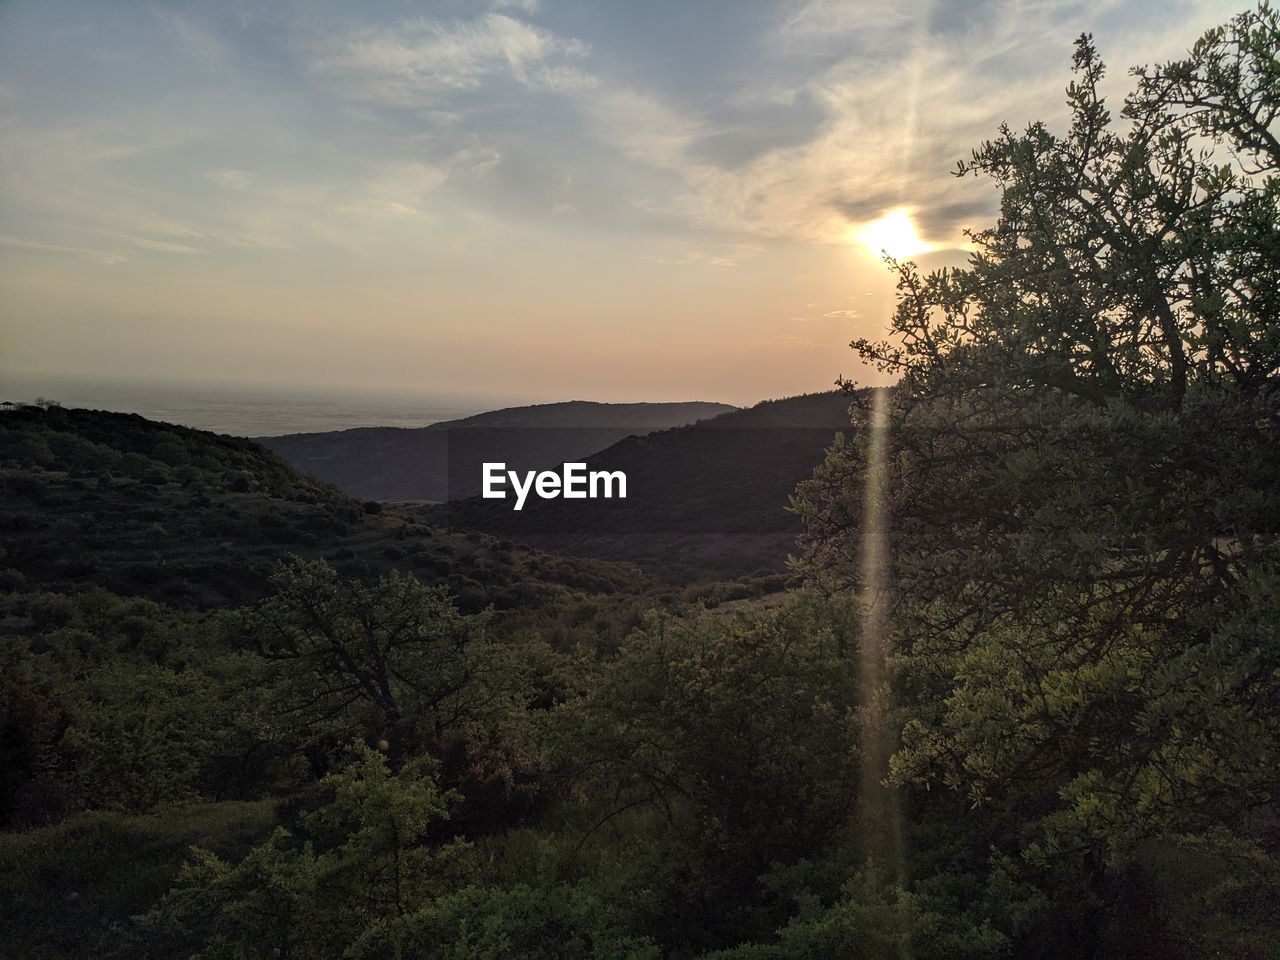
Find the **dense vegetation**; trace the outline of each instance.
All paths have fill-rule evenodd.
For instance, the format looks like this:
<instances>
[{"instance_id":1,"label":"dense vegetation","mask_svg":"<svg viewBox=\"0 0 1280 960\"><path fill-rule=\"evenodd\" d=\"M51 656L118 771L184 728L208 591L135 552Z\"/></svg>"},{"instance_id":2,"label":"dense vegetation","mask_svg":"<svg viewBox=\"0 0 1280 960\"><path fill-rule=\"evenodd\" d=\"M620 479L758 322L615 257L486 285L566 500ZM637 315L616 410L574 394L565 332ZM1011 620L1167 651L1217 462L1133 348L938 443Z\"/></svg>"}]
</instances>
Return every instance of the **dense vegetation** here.
<instances>
[{"instance_id":1,"label":"dense vegetation","mask_svg":"<svg viewBox=\"0 0 1280 960\"><path fill-rule=\"evenodd\" d=\"M1058 137L1039 125L986 142L958 172L989 176L1001 187L1001 219L974 235L969 268L923 276L906 264L891 342L854 344L863 356L900 377L892 402L892 455L884 481L893 527L895 679L902 739L891 772L910 803L931 788L934 808L953 802L973 809L962 832L975 882L1006 889L1011 879L1032 884L1046 913L1033 952L1064 941L1091 950L1118 926L1155 955L1254 956L1275 953L1276 930L1250 929L1243 917L1275 917L1280 762L1280 279L1280 22L1267 6L1203 37L1186 60L1139 71L1119 132L1097 90L1104 70L1088 37L1077 44L1070 131ZM810 524L812 573L833 586L858 579L865 448L838 446L801 496Z\"/></svg>"},{"instance_id":2,"label":"dense vegetation","mask_svg":"<svg viewBox=\"0 0 1280 960\"><path fill-rule=\"evenodd\" d=\"M430 526L376 502L358 502L325 483L307 477L250 441L99 411L28 407L0 418L0 531L4 536L3 576L10 588L34 583L68 590L93 585L121 594L141 596L183 609L233 605L264 598L269 576L282 556L292 554L326 561L351 576L404 569L426 583L446 585L464 610L531 611L571 600L574 596L645 592L650 583L634 567L547 555L476 532L451 532Z\"/></svg>"},{"instance_id":3,"label":"dense vegetation","mask_svg":"<svg viewBox=\"0 0 1280 960\"><path fill-rule=\"evenodd\" d=\"M362 507L241 442L80 410L4 414L6 571L0 603L0 956L351 959L359 957L836 958L1273 958L1280 947L1280 528L1280 314L1279 17L1266 5L1205 36L1186 60L1142 71L1118 124L1097 96L1102 67L1088 39L1079 42L1069 133L1004 131L960 169L994 178L1003 206L966 268L923 276L905 264L891 341L856 346L901 378L873 435L855 393L855 424L793 501L807 525L803 584L778 603L703 610L733 587L663 593L626 568L553 558ZM867 692L869 609L890 611L886 687ZM869 565L867 490L882 490L891 521L888 570ZM488 575L465 584L416 561L426 548L462 565L459 544ZM223 546L246 576L207 586L209 555ZM896 826L864 806L867 776L892 798ZM891 762L874 770L872 730L892 732ZM868 607L868 573L888 574L887 606ZM120 574L142 557L165 574L155 584ZM315 541L254 539L275 528L304 529ZM888 829L901 829L901 847L876 842Z\"/></svg>"}]
</instances>

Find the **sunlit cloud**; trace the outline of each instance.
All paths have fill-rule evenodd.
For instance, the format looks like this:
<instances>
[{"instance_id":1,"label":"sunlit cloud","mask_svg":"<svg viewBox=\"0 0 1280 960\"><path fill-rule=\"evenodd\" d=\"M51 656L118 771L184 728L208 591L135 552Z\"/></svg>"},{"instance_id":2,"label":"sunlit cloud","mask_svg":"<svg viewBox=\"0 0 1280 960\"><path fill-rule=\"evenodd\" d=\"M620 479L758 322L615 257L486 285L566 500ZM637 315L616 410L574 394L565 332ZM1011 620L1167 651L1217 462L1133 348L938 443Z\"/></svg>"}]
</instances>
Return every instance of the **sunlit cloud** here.
<instances>
[{"instance_id":1,"label":"sunlit cloud","mask_svg":"<svg viewBox=\"0 0 1280 960\"><path fill-rule=\"evenodd\" d=\"M786 237L807 242L845 244L852 229L911 204L918 241L894 245L914 252L965 248L964 229L987 223L995 212L995 192L974 180L958 181L948 175L955 163L1007 120L1016 126L1037 118L1063 117L1062 90L1069 76L1071 44L1079 29L1120 17L1113 2L1102 0L1065 9L1051 4L982 3L904 7L816 0L796 7L775 37L779 58L827 51L828 63L817 73L776 76L765 70L757 86L733 91L734 100L809 101L820 104L826 118L806 141L764 150L747 162L730 168L690 155L696 133L717 129L717 116L704 114L694 119L666 103L645 104L645 140L661 147L648 153L652 162L678 171L687 189L669 198L665 207L701 225L768 237ZM1185 21L1213 22L1231 11L1230 3L1185 4L1177 34L1163 21L1157 41L1140 19L1128 24L1102 50L1120 74L1132 62L1180 52L1168 38L1193 36Z\"/></svg>"}]
</instances>

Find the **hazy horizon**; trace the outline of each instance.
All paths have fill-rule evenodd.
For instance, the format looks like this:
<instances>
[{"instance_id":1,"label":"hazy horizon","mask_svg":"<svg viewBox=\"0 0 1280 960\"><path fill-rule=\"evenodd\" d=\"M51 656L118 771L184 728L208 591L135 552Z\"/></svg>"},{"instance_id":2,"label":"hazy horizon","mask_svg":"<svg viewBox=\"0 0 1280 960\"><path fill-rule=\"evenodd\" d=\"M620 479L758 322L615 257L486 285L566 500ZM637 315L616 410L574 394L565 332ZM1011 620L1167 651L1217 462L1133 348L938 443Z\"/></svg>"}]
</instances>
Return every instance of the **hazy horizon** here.
<instances>
[{"instance_id":1,"label":"hazy horizon","mask_svg":"<svg viewBox=\"0 0 1280 960\"><path fill-rule=\"evenodd\" d=\"M383 397L407 400L418 398L439 398L484 404L483 409L577 401L604 403L636 403L721 402L740 407L799 394L772 396L745 396L740 403L715 397L684 396L677 390L668 396L637 390L631 393L602 391L591 395L551 389L544 393L502 393L478 389L441 390L428 383L388 385L373 383L322 382L224 378L148 376L64 373L43 371L7 371L0 367L0 394L8 386L15 397L0 397L27 402L42 394L47 383L51 390L79 387L88 390L103 388L173 390L184 389L213 392L253 392L286 394L292 396L325 395L337 398ZM820 392L838 389L830 384L810 392ZM56 395L47 395L46 399L59 400Z\"/></svg>"},{"instance_id":2,"label":"hazy horizon","mask_svg":"<svg viewBox=\"0 0 1280 960\"><path fill-rule=\"evenodd\" d=\"M30 403L41 398L63 406L139 414L149 419L239 436L266 437L373 427L414 428L507 408L580 401L610 404L722 402L709 398L656 398L645 396L632 399L561 395L537 396L433 390L428 386L398 388L371 385L295 384L143 378L23 374L0 376L0 400ZM737 406L752 406L758 399Z\"/></svg>"},{"instance_id":3,"label":"hazy horizon","mask_svg":"<svg viewBox=\"0 0 1280 960\"><path fill-rule=\"evenodd\" d=\"M615 401L711 400L739 404L831 388L838 374L880 383L846 348L850 339L882 333L892 307L894 280L877 257L881 249L934 266L963 259L963 229L991 221L997 194L984 183L950 177L954 164L1002 123L1061 122L1074 36L1094 31L1118 96L1130 65L1181 55L1190 39L1239 10L1235 2L928 3L905 9L837 2L605 5L566 0L410 3L391 0L359 5L6 3L0 10L0 375L245 386Z\"/></svg>"}]
</instances>

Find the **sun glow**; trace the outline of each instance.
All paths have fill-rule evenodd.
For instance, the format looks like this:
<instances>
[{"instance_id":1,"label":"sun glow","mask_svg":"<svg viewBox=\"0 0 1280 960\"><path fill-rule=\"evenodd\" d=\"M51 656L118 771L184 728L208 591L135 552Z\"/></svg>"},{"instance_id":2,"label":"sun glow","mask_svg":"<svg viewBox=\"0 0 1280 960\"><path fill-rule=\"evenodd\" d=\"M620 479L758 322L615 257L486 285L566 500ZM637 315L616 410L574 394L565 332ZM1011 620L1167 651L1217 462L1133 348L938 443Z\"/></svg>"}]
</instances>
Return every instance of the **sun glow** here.
<instances>
[{"instance_id":1,"label":"sun glow","mask_svg":"<svg viewBox=\"0 0 1280 960\"><path fill-rule=\"evenodd\" d=\"M889 211L877 219L850 231L850 239L863 245L876 256L888 256L898 260L908 259L932 251L934 246L920 238L908 208L897 208Z\"/></svg>"}]
</instances>

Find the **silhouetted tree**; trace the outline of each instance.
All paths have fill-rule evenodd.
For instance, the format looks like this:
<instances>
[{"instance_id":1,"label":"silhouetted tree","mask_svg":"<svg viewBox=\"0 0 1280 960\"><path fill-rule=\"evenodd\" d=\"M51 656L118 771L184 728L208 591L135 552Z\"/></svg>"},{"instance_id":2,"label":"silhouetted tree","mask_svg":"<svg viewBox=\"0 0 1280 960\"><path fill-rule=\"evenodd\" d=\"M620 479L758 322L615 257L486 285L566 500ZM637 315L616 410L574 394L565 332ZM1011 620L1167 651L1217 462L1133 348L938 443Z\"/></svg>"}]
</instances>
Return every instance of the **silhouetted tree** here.
<instances>
[{"instance_id":1,"label":"silhouetted tree","mask_svg":"<svg viewBox=\"0 0 1280 960\"><path fill-rule=\"evenodd\" d=\"M899 300L890 341L854 343L862 358L897 376L889 469L900 688L910 704L895 774L904 782L944 784L983 813L972 821L979 849L991 844L1047 889L1083 884L1098 906L1127 909L1115 887L1147 843L1216 849L1225 888L1275 875L1256 817L1280 789L1280 435L1274 418L1280 354L1280 156L1273 131L1280 104L1280 20L1266 4L1201 38L1186 59L1135 72L1136 86L1117 123L1098 91L1104 68L1089 36L1077 43L1070 128L1060 136L1039 122L984 143L957 172L989 177L1001 191L997 224L974 233L968 266L923 274L911 264L899 264ZM865 460L859 443L839 447L797 500L808 519L811 571L827 582L856 583ZM1043 937L1090 938L1098 928L1077 916ZM1175 916L1182 937L1206 935Z\"/></svg>"}]
</instances>

